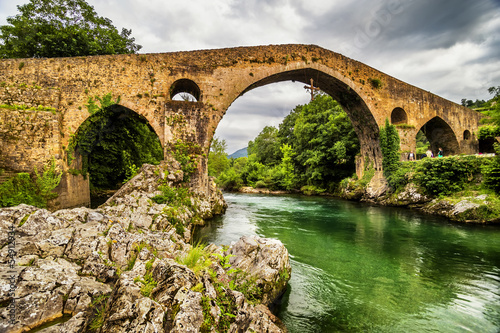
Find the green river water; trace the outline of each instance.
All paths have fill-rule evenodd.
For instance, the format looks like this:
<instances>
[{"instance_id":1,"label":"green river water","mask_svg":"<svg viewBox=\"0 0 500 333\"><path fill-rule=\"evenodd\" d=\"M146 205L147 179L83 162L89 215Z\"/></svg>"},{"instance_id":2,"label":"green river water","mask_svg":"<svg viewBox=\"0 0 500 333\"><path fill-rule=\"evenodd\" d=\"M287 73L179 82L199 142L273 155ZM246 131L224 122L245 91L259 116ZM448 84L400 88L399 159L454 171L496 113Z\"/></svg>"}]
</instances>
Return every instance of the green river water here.
<instances>
[{"instance_id":1,"label":"green river water","mask_svg":"<svg viewBox=\"0 0 500 333\"><path fill-rule=\"evenodd\" d=\"M292 276L286 293L277 308L277 314L284 322L291 333L328 332L500 332L500 226L472 226L452 224L441 218L420 214L412 210L372 206L330 198L294 196L271 196L240 194L225 194L229 206L225 215L216 219L195 234L195 239L228 245L243 235L255 234L279 239L285 244L290 254L292 269Z\"/></svg>"}]
</instances>

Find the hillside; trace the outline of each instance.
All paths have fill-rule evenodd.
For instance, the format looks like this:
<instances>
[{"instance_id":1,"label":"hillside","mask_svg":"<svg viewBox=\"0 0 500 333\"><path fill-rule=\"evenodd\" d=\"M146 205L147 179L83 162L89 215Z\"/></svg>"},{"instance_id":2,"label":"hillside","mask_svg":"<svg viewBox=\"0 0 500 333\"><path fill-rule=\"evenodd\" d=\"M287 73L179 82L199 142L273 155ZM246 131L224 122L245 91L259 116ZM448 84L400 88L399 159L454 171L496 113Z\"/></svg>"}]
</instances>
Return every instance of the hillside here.
<instances>
[{"instance_id":1,"label":"hillside","mask_svg":"<svg viewBox=\"0 0 500 333\"><path fill-rule=\"evenodd\" d=\"M248 156L247 151L247 147L240 149L230 155L228 155L228 158L233 158L235 159L241 157L246 157Z\"/></svg>"}]
</instances>

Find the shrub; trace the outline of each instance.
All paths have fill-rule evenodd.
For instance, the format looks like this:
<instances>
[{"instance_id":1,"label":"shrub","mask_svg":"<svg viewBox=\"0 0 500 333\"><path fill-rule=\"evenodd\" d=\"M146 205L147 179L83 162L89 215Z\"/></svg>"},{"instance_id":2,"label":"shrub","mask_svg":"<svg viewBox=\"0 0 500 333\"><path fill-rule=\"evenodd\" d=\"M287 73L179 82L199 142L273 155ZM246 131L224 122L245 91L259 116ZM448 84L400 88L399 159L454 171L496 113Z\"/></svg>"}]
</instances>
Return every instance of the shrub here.
<instances>
[{"instance_id":1,"label":"shrub","mask_svg":"<svg viewBox=\"0 0 500 333\"><path fill-rule=\"evenodd\" d=\"M212 264L211 260L209 259L210 255L204 248L204 244L198 244L192 247L190 251L183 257L176 258L176 261L181 264L185 265L189 268L195 273L197 273L206 269Z\"/></svg>"},{"instance_id":2,"label":"shrub","mask_svg":"<svg viewBox=\"0 0 500 333\"><path fill-rule=\"evenodd\" d=\"M472 156L465 156L463 157L427 158L420 161L417 165L414 177L415 182L428 194L433 195L448 194L460 191L464 189L466 183L472 181L474 177L480 170L481 164L485 163L485 159Z\"/></svg>"},{"instance_id":3,"label":"shrub","mask_svg":"<svg viewBox=\"0 0 500 333\"><path fill-rule=\"evenodd\" d=\"M56 171L56 166L55 161L53 158L52 161L45 165L43 171L40 175L35 167L35 176L34 178L27 173L19 173L0 185L0 207L8 207L18 205L22 203L46 209L48 201L57 197L57 194L52 192L59 183L61 178L62 174Z\"/></svg>"},{"instance_id":4,"label":"shrub","mask_svg":"<svg viewBox=\"0 0 500 333\"><path fill-rule=\"evenodd\" d=\"M404 162L400 163L400 167L391 173L387 178L388 183L395 193L403 189L410 181L414 171L416 167L414 162Z\"/></svg>"},{"instance_id":5,"label":"shrub","mask_svg":"<svg viewBox=\"0 0 500 333\"><path fill-rule=\"evenodd\" d=\"M374 78L369 78L369 82L370 82L373 88L378 89L382 86L382 83L380 79Z\"/></svg>"},{"instance_id":6,"label":"shrub","mask_svg":"<svg viewBox=\"0 0 500 333\"><path fill-rule=\"evenodd\" d=\"M484 163L482 167L482 171L484 176L484 182L485 186L493 190L500 195L500 145L496 143L495 147L497 154L495 158Z\"/></svg>"}]
</instances>

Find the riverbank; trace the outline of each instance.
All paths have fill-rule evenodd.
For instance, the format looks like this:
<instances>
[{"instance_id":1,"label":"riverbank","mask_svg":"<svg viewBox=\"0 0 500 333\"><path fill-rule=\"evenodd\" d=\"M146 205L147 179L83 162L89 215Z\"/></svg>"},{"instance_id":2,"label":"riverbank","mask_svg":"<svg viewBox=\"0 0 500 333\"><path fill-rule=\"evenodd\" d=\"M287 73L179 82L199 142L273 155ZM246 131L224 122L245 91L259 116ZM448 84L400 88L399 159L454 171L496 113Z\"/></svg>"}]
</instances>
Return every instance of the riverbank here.
<instances>
[{"instance_id":1,"label":"riverbank","mask_svg":"<svg viewBox=\"0 0 500 333\"><path fill-rule=\"evenodd\" d=\"M475 193L470 191L463 195L460 193L447 197L434 197L423 194L415 184L408 184L403 190L397 193L392 193L387 186L375 194L365 188L353 187L347 187L340 190L336 193L320 192L322 193L313 193L306 191L285 191L281 190L277 191L273 191L266 188L241 187L237 192L251 194L281 195L292 194L301 194L311 196L324 196L335 197L353 201L366 202L377 205L386 206L407 208L417 210L427 214L435 215L445 217L454 222L462 223L485 224L500 224L500 198L493 193L485 194Z\"/></svg>"},{"instance_id":2,"label":"riverbank","mask_svg":"<svg viewBox=\"0 0 500 333\"><path fill-rule=\"evenodd\" d=\"M243 237L230 247L190 245L193 226L203 224L204 220L225 212L226 205L221 193L212 181L206 195L192 193L182 183L182 174L164 166L144 165L138 174L126 184L105 203L96 209L82 208L66 209L53 212L27 205L22 205L0 209L0 271L0 332L26 332L48 323L53 325L40 332L148 332L227 331L286 332L286 327L269 311L268 306L284 293L291 271L287 250L280 241L258 237Z\"/></svg>"}]
</instances>

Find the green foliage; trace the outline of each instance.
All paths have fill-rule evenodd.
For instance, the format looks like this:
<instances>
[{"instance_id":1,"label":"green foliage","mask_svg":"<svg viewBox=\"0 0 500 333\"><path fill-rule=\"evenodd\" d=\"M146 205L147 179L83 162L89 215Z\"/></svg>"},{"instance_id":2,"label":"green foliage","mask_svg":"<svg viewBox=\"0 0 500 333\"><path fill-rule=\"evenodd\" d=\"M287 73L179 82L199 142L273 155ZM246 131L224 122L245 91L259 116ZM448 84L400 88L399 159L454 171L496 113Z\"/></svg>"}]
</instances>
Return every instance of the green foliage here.
<instances>
[{"instance_id":1,"label":"green foliage","mask_svg":"<svg viewBox=\"0 0 500 333\"><path fill-rule=\"evenodd\" d=\"M257 278L244 271L240 269L233 269L228 271L229 279L229 288L243 293L245 297L250 304L254 304L259 302L262 298L263 291L261 287L257 283Z\"/></svg>"},{"instance_id":2,"label":"green foliage","mask_svg":"<svg viewBox=\"0 0 500 333\"><path fill-rule=\"evenodd\" d=\"M487 124L489 125L484 125L479 127L477 137L481 140L490 139L498 137L500 137L500 126L496 126L492 124Z\"/></svg>"},{"instance_id":3,"label":"green foliage","mask_svg":"<svg viewBox=\"0 0 500 333\"><path fill-rule=\"evenodd\" d=\"M176 261L181 264L185 265L189 268L196 274L205 271L212 263L210 259L210 253L205 250L205 246L202 244L198 244L192 247L188 253L182 257L176 258Z\"/></svg>"},{"instance_id":4,"label":"green foliage","mask_svg":"<svg viewBox=\"0 0 500 333\"><path fill-rule=\"evenodd\" d=\"M57 194L52 192L60 182L62 174L55 169L57 169L55 159L52 159L45 167L40 175L35 167L35 176L33 177L26 173L19 173L0 185L0 207L8 207L18 205L22 203L46 209L48 201L57 197Z\"/></svg>"},{"instance_id":5,"label":"green foliage","mask_svg":"<svg viewBox=\"0 0 500 333\"><path fill-rule=\"evenodd\" d=\"M135 53L142 47L134 43L135 39L130 37L131 31L124 28L119 33L108 18L98 16L93 7L83 0L31 0L26 4L17 6L20 13L15 16L7 18L8 25L0 26L0 58L24 58L86 56L91 55Z\"/></svg>"},{"instance_id":6,"label":"green foliage","mask_svg":"<svg viewBox=\"0 0 500 333\"><path fill-rule=\"evenodd\" d=\"M277 176L280 187L286 190L290 190L294 188L296 181L295 172L292 158L293 158L295 154L292 147L286 143L281 146L281 151L283 156L280 165L279 164Z\"/></svg>"},{"instance_id":7,"label":"green foliage","mask_svg":"<svg viewBox=\"0 0 500 333\"><path fill-rule=\"evenodd\" d=\"M266 126L253 141L248 142L248 155L255 154L257 158L257 161L265 165L274 165L280 162L282 156L280 148L280 143L278 137L278 129L274 127L270 126Z\"/></svg>"},{"instance_id":8,"label":"green foliage","mask_svg":"<svg viewBox=\"0 0 500 333\"><path fill-rule=\"evenodd\" d=\"M487 116L481 120L482 123L490 125L480 127L478 135L478 139L483 139L492 138L500 136L500 86L496 87L490 87L488 90L489 93L494 95L494 97L484 104L484 108L480 111Z\"/></svg>"},{"instance_id":9,"label":"green foliage","mask_svg":"<svg viewBox=\"0 0 500 333\"><path fill-rule=\"evenodd\" d=\"M398 168L391 173L387 178L388 183L392 190L397 193L403 189L410 181L416 167L416 165L412 160L407 162L401 162Z\"/></svg>"},{"instance_id":10,"label":"green foliage","mask_svg":"<svg viewBox=\"0 0 500 333\"><path fill-rule=\"evenodd\" d=\"M192 194L188 188L180 187L171 187L167 185L160 185L159 189L162 193L152 198L152 200L158 204L165 204L172 205L176 207L183 205L187 207L191 207L192 205L191 198Z\"/></svg>"},{"instance_id":11,"label":"green foliage","mask_svg":"<svg viewBox=\"0 0 500 333\"><path fill-rule=\"evenodd\" d=\"M324 188L331 188L342 179L352 174L355 168L355 157L359 150L359 142L348 116L332 98L326 95L319 95L307 105L297 106L281 123L278 130L273 127L266 127L255 140L249 143L249 158L239 158L232 161L228 169L221 173L216 181L219 185L228 190L235 190L246 185L257 187L266 187L272 190L284 189L290 190L307 185L320 191Z\"/></svg>"},{"instance_id":12,"label":"green foliage","mask_svg":"<svg viewBox=\"0 0 500 333\"><path fill-rule=\"evenodd\" d=\"M324 190L326 189L319 188L313 185L306 185L302 187L301 188L301 192L302 192L306 195L318 195L326 191Z\"/></svg>"},{"instance_id":13,"label":"green foliage","mask_svg":"<svg viewBox=\"0 0 500 333\"><path fill-rule=\"evenodd\" d=\"M338 182L345 177L350 176L355 168L355 157L359 150L359 142L351 123L347 115L336 101L326 95L319 95L313 101L297 110L298 114L291 117L296 118L293 130L291 145L295 154L293 158L295 174L300 185L313 185L322 187L333 182Z\"/></svg>"},{"instance_id":14,"label":"green foliage","mask_svg":"<svg viewBox=\"0 0 500 333\"><path fill-rule=\"evenodd\" d=\"M118 104L120 103L121 97L122 96L118 96L116 100L113 100L112 94L110 93L106 93L102 98L98 96L93 97L89 97L88 102L86 105L88 112L92 115L99 111L107 108L113 105ZM96 101L100 102L100 106L97 105Z\"/></svg>"},{"instance_id":15,"label":"green foliage","mask_svg":"<svg viewBox=\"0 0 500 333\"><path fill-rule=\"evenodd\" d=\"M368 79L373 88L378 89L382 87L382 83L380 79L376 78L370 78Z\"/></svg>"},{"instance_id":16,"label":"green foliage","mask_svg":"<svg viewBox=\"0 0 500 333\"><path fill-rule=\"evenodd\" d=\"M101 328L103 326L104 322L104 317L106 304L109 297L109 295L101 295L94 299L90 305L94 317L90 323L89 328L92 330L97 330Z\"/></svg>"},{"instance_id":17,"label":"green foliage","mask_svg":"<svg viewBox=\"0 0 500 333\"><path fill-rule=\"evenodd\" d=\"M88 110L92 115L81 125L76 134L71 138L67 150L69 165L73 159L73 155L78 152L82 157L82 174L90 173L91 189L97 189L118 188L123 182L129 180L144 163L157 164L163 159L163 150L157 136L144 119L131 110L116 105L120 100L119 96L115 101L109 93L101 97L89 98L87 106Z\"/></svg>"},{"instance_id":18,"label":"green foliage","mask_svg":"<svg viewBox=\"0 0 500 333\"><path fill-rule=\"evenodd\" d=\"M61 172L57 171L57 168L55 158L53 158L45 165L41 174L40 175L37 168L35 165L34 171L36 176L35 179L35 183L37 191L45 200L53 199L57 197L57 194L52 192L59 184L61 180L62 174Z\"/></svg>"},{"instance_id":19,"label":"green foliage","mask_svg":"<svg viewBox=\"0 0 500 333\"><path fill-rule=\"evenodd\" d=\"M389 121L386 117L385 126L380 128L380 145L383 158L382 162L384 174L387 178L393 173L397 171L400 165L399 144L400 142L399 135L395 126L389 123Z\"/></svg>"},{"instance_id":20,"label":"green foliage","mask_svg":"<svg viewBox=\"0 0 500 333\"><path fill-rule=\"evenodd\" d=\"M171 147L171 150L174 157L181 165L181 169L183 172L183 182L189 182L191 176L196 170L198 165L197 162L197 158L201 153L201 147L197 144L193 142L185 142L181 140L177 140Z\"/></svg>"},{"instance_id":21,"label":"green foliage","mask_svg":"<svg viewBox=\"0 0 500 333\"><path fill-rule=\"evenodd\" d=\"M134 278L134 282L140 282L142 285L141 290L141 294L146 297L150 297L152 291L157 285L157 281L154 280L152 276L152 265L155 259L154 258L150 260L145 264L145 266L146 272L142 280L138 277Z\"/></svg>"},{"instance_id":22,"label":"green foliage","mask_svg":"<svg viewBox=\"0 0 500 333\"><path fill-rule=\"evenodd\" d=\"M462 157L428 158L418 161L413 178L414 182L428 194L435 196L441 195L445 195L463 190L468 183L472 181L486 159L473 156L466 156Z\"/></svg>"},{"instance_id":23,"label":"green foliage","mask_svg":"<svg viewBox=\"0 0 500 333\"><path fill-rule=\"evenodd\" d=\"M427 138L421 129L417 134L416 139L416 156L421 156L426 153L430 146L430 144Z\"/></svg>"},{"instance_id":24,"label":"green foliage","mask_svg":"<svg viewBox=\"0 0 500 333\"><path fill-rule=\"evenodd\" d=\"M141 294L146 297L150 297L150 295L153 289L157 286L157 282L153 279L151 272L147 272L144 277L144 279L140 279L139 282L140 282L144 285L141 288Z\"/></svg>"},{"instance_id":25,"label":"green foliage","mask_svg":"<svg viewBox=\"0 0 500 333\"><path fill-rule=\"evenodd\" d=\"M51 112L55 114L56 110L56 109L52 107L48 107L40 105L36 107L28 107L27 105L7 104L2 104L1 103L0 108L12 110L18 111L16 110L42 111L47 111Z\"/></svg>"},{"instance_id":26,"label":"green foliage","mask_svg":"<svg viewBox=\"0 0 500 333\"><path fill-rule=\"evenodd\" d=\"M244 170L246 169L246 165L248 161L248 157L242 157L231 161L230 168L225 171L221 173L217 180L217 184L222 187L228 190L237 190L243 186L244 186L245 182L243 178Z\"/></svg>"},{"instance_id":27,"label":"green foliage","mask_svg":"<svg viewBox=\"0 0 500 333\"><path fill-rule=\"evenodd\" d=\"M219 175L229 167L230 163L226 153L227 145L225 140L214 137L212 140L208 160L208 172L209 176L219 177Z\"/></svg>"},{"instance_id":28,"label":"green foliage","mask_svg":"<svg viewBox=\"0 0 500 333\"><path fill-rule=\"evenodd\" d=\"M482 170L484 177L484 182L485 186L493 190L498 194L500 194L500 145L496 143L495 147L497 155L491 160L487 161L483 166Z\"/></svg>"}]
</instances>

